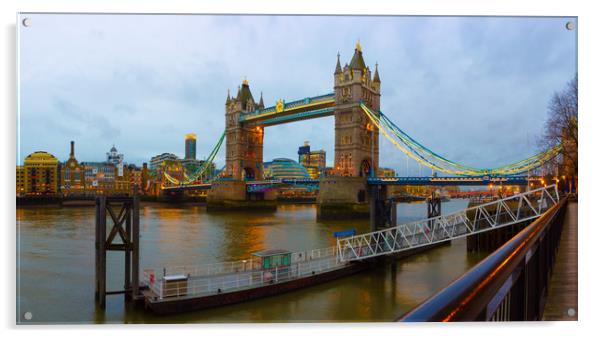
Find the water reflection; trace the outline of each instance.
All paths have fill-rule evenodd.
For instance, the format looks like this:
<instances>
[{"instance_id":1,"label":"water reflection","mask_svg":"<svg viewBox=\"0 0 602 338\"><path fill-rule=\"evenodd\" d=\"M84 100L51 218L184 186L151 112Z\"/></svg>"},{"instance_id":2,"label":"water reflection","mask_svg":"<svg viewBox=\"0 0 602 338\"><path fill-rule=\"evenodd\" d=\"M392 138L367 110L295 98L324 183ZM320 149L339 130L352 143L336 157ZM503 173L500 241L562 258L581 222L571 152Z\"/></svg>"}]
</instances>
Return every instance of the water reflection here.
<instances>
[{"instance_id":1,"label":"water reflection","mask_svg":"<svg viewBox=\"0 0 602 338\"><path fill-rule=\"evenodd\" d=\"M349 321L390 321L416 305L456 278L476 263L481 256L466 253L465 241L459 240L419 255L391 263L379 264L370 270L338 280L274 297L209 310L163 317L156 316L125 304L122 296L108 296L106 312L95 309L93 291L94 271L94 210L90 208L25 208L16 210L20 231L19 252L20 264L18 311L32 311L36 322L118 323L131 322L264 322ZM282 205L273 213L237 213L207 214L204 207L151 204L143 204L141 208L141 267L158 267L245 259L253 252L270 248L282 248L295 251L326 247L335 244L332 232L352 228L361 233L369 230L368 221L362 220L317 222L315 205ZM123 286L123 253L109 255L108 290L116 290ZM424 217L426 210L424 203L398 205L398 222L406 222ZM466 207L466 201L454 201L442 204L444 213Z\"/></svg>"}]
</instances>

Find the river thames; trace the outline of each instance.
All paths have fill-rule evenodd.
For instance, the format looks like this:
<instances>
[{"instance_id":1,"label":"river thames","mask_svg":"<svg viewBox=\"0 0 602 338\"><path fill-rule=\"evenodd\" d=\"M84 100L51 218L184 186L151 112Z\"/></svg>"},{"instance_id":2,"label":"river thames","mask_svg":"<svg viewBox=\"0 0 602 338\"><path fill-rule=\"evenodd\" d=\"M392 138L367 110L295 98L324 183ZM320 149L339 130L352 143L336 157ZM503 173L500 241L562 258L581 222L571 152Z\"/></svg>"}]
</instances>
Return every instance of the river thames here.
<instances>
[{"instance_id":1,"label":"river thames","mask_svg":"<svg viewBox=\"0 0 602 338\"><path fill-rule=\"evenodd\" d=\"M165 316L157 316L124 302L123 295L107 296L106 310L97 309L94 300L94 207L27 207L17 209L18 244L17 315L20 322L43 323L171 323L198 322L214 323L235 322L340 322L391 321L408 311L455 279L479 261L485 253L467 253L465 239L454 240L451 244L391 263L384 263L364 272L308 288L268 298L196 312ZM280 205L275 213L207 213L204 206L153 204L142 203L140 214L141 269L148 267L158 268L175 265L192 265L246 259L254 251L277 248L297 251L328 247L336 244L332 232L354 228L360 233L369 231L369 220L337 221L316 221L316 205ZM119 290L123 288L123 252L108 254L107 290ZM425 203L399 203L398 208L398 224L426 217ZM452 200L442 205L443 214L466 208L468 200ZM22 319L25 312L33 314L29 322Z\"/></svg>"}]
</instances>

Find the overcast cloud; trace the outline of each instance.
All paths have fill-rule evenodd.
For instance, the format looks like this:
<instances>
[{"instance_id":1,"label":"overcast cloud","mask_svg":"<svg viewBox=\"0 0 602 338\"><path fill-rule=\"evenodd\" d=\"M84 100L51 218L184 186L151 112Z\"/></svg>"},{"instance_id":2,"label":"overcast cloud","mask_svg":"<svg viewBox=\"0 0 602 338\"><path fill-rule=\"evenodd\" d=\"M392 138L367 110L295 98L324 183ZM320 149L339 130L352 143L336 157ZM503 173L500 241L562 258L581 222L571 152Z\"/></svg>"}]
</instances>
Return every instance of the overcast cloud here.
<instances>
[{"instance_id":1,"label":"overcast cloud","mask_svg":"<svg viewBox=\"0 0 602 338\"><path fill-rule=\"evenodd\" d=\"M140 15L39 15L28 15L32 26L20 28L20 159L37 150L49 151L63 161L68 158L70 140L76 141L76 158L81 161L101 161L113 143L125 156L126 162L140 165L156 154L170 152L183 157L185 133L198 134L197 153L200 159L209 153L224 128L224 104L228 88L234 93L244 77L248 78L255 100L262 91L266 105L273 105L279 97L287 101L332 92L334 68L338 51L343 64L350 61L356 40L360 38L366 62L372 70L378 61L382 85L381 109L407 133L436 152L463 164L476 167L495 167L523 159L538 151L536 140L542 129L551 95L562 88L576 73L576 30L565 29L566 18L383 17ZM334 118L319 119L266 128L264 154L265 161L278 157L296 158L297 147L308 139L314 149L326 149L328 164L332 164L334 148ZM407 175L405 156L381 136L381 166L392 167L401 175ZM218 168L224 164L224 149L217 158ZM410 175L418 173L417 165L410 162Z\"/></svg>"}]
</instances>

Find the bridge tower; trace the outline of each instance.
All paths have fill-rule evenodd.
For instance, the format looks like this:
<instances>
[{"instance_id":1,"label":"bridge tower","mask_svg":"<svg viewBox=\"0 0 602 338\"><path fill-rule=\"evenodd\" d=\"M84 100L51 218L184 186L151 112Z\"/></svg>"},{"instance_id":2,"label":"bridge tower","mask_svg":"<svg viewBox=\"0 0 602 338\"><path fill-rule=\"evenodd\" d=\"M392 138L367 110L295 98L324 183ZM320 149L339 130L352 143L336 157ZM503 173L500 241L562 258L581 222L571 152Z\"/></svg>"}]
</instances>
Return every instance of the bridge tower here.
<instances>
[{"instance_id":1,"label":"bridge tower","mask_svg":"<svg viewBox=\"0 0 602 338\"><path fill-rule=\"evenodd\" d=\"M263 180L263 127L254 125L251 123L240 123L239 118L241 114L255 111L257 109L263 108L263 97L259 103L255 103L247 80L245 79L239 88L236 97L231 98L229 92L225 103L226 109L226 176L238 181L247 180Z\"/></svg>"},{"instance_id":2,"label":"bridge tower","mask_svg":"<svg viewBox=\"0 0 602 338\"><path fill-rule=\"evenodd\" d=\"M275 191L249 193L246 188L246 180L263 180L263 141L264 133L263 126L250 122L240 123L240 116L264 108L263 98L256 104L250 89L248 81L245 79L239 88L236 97L230 97L229 91L225 105L226 133L226 164L224 177L231 179L213 182L207 196L207 210L211 211L228 210L246 210L253 209L276 210L276 195Z\"/></svg>"},{"instance_id":3,"label":"bridge tower","mask_svg":"<svg viewBox=\"0 0 602 338\"><path fill-rule=\"evenodd\" d=\"M373 125L360 106L362 102L376 113L380 111L380 87L381 83L377 64L373 75L364 60L361 46L358 40L351 62L341 67L339 54L334 72L335 120L335 141L334 176L321 178L318 199L318 219L339 219L361 217L368 217L376 202L377 197L382 199L386 198L386 192L379 194L368 189L367 177L376 176L378 168L379 150L379 133L377 128Z\"/></svg>"},{"instance_id":4,"label":"bridge tower","mask_svg":"<svg viewBox=\"0 0 602 338\"><path fill-rule=\"evenodd\" d=\"M374 75L364 62L361 46L358 40L351 62L342 68L340 62L340 58L338 54L334 77L335 111L335 172L340 176L362 177L375 176L378 169L379 147L379 133L377 128L372 124L359 105L361 101L372 110L376 112L380 111L380 79L378 71L378 64L376 64Z\"/></svg>"}]
</instances>

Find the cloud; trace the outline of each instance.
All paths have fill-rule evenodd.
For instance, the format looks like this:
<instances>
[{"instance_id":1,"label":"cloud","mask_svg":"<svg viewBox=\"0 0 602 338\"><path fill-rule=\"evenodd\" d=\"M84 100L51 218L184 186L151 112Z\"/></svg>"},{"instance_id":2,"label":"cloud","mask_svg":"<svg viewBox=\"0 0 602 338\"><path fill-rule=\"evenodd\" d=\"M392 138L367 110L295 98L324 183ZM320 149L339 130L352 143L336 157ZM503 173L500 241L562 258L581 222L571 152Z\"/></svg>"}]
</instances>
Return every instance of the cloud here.
<instances>
[{"instance_id":1,"label":"cloud","mask_svg":"<svg viewBox=\"0 0 602 338\"><path fill-rule=\"evenodd\" d=\"M110 120L106 116L99 114L94 114L82 107L79 107L72 103L61 99L56 99L54 106L55 110L59 112L60 116L56 121L68 129L74 129L79 131L83 131L97 135L101 138L117 138L121 133L120 129L112 124Z\"/></svg>"},{"instance_id":2,"label":"cloud","mask_svg":"<svg viewBox=\"0 0 602 338\"><path fill-rule=\"evenodd\" d=\"M361 40L366 62L372 69L378 60L382 82L381 109L403 130L426 146L451 159L475 167L493 167L520 160L538 151L534 139L541 130L550 96L576 73L575 31L564 30L565 18L446 17L246 16L166 15L63 15L41 14L30 16L36 24L20 30L21 157L42 148L65 160L68 153L68 140L77 138L77 155L80 160L101 160L113 142L125 155L126 161L140 164L156 154L166 152L184 155L184 134L194 131L199 136L197 150L200 158L210 152L224 128L224 103L228 87L233 95L244 76L248 77L255 99L262 91L267 106L279 99L291 100L331 92L337 51L343 63L350 61L357 38ZM331 117L266 128L264 160L280 157L297 158L297 148L307 139L313 148L326 150L329 164L334 156L334 123ZM407 172L405 156L381 136L381 165ZM415 163L411 172L418 173ZM223 160L223 151L217 158Z\"/></svg>"}]
</instances>

